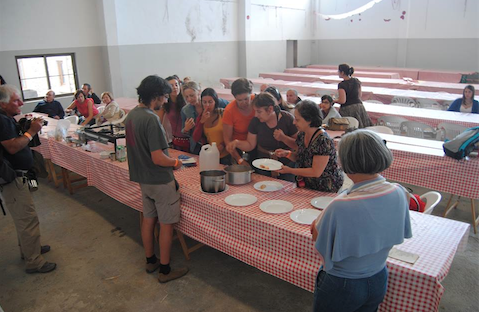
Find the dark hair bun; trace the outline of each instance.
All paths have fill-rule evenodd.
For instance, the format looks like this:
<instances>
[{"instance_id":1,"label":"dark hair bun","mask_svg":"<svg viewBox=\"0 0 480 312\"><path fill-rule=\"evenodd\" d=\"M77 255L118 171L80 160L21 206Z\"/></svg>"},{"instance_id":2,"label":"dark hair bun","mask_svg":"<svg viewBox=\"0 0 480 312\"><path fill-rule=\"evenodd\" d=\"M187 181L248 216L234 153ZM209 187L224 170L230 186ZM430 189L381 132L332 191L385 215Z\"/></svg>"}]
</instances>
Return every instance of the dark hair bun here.
<instances>
[{"instance_id":1,"label":"dark hair bun","mask_svg":"<svg viewBox=\"0 0 480 312\"><path fill-rule=\"evenodd\" d=\"M353 75L354 71L354 69L355 68L351 67L349 69L349 74L350 76Z\"/></svg>"}]
</instances>

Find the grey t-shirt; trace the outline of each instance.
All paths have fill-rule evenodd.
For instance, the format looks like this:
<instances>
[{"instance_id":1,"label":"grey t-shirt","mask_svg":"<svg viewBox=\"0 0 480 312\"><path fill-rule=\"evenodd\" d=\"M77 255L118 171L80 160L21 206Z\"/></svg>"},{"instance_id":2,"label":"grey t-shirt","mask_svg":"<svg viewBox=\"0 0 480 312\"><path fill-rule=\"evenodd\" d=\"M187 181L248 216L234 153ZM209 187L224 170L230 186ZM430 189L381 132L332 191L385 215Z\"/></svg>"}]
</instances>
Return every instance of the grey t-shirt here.
<instances>
[{"instance_id":1,"label":"grey t-shirt","mask_svg":"<svg viewBox=\"0 0 480 312\"><path fill-rule=\"evenodd\" d=\"M159 117L150 109L136 106L127 116L125 121L126 131L126 139L130 180L136 182L144 184L163 184L171 182L174 178L173 173L173 167L164 167L154 164L151 158L151 152L161 149L164 153L168 155L168 146L164 129L160 122Z\"/></svg>"}]
</instances>

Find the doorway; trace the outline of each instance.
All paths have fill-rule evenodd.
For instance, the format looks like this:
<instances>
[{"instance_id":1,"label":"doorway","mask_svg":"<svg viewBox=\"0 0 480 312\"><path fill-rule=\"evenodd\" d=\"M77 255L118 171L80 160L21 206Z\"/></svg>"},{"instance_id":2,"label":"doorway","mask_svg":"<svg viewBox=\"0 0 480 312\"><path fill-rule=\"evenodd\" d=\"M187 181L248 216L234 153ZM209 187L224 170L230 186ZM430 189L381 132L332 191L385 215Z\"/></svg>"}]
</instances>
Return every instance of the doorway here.
<instances>
[{"instance_id":1,"label":"doorway","mask_svg":"<svg viewBox=\"0 0 480 312\"><path fill-rule=\"evenodd\" d=\"M298 67L298 40L287 40L286 66L287 68Z\"/></svg>"}]
</instances>

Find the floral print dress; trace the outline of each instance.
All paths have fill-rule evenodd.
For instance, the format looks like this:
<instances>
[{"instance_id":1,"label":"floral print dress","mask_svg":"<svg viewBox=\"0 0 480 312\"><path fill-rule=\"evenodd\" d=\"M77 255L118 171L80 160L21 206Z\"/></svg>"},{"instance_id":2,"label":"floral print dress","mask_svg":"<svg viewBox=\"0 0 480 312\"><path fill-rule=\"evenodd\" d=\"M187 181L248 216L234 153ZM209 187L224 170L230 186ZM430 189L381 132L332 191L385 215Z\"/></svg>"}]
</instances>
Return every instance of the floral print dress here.
<instances>
[{"instance_id":1,"label":"floral print dress","mask_svg":"<svg viewBox=\"0 0 480 312\"><path fill-rule=\"evenodd\" d=\"M296 142L298 146L297 155L297 164L299 168L311 168L313 164L313 156L328 156L329 158L328 162L322 174L318 178L312 177L303 177L306 187L312 189L324 192L337 192L341 187L343 183L343 176L337 162L336 150L333 141L325 131L322 131L319 135L310 142L309 146L306 146L304 141L305 137L305 132L299 132Z\"/></svg>"}]
</instances>

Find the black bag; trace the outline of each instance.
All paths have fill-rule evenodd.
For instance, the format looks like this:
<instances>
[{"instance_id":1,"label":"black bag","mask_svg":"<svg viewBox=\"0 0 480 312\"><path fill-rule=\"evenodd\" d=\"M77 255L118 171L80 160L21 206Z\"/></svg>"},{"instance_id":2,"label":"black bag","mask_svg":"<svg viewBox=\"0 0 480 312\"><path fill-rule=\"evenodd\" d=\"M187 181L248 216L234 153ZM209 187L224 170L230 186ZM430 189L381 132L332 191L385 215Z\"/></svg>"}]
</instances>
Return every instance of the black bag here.
<instances>
[{"instance_id":1,"label":"black bag","mask_svg":"<svg viewBox=\"0 0 480 312\"><path fill-rule=\"evenodd\" d=\"M444 143L443 146L444 151L447 156L460 160L464 158L470 154L474 149L476 145L479 141L479 126L467 129L461 133L453 139Z\"/></svg>"},{"instance_id":2,"label":"black bag","mask_svg":"<svg viewBox=\"0 0 480 312\"><path fill-rule=\"evenodd\" d=\"M0 185L8 184L9 183L16 179L16 173L9 161L3 157L4 150L3 147L0 147Z\"/></svg>"}]
</instances>

